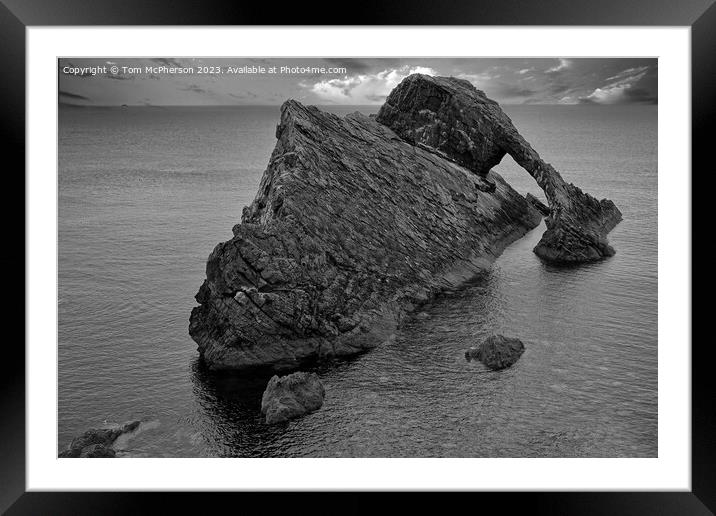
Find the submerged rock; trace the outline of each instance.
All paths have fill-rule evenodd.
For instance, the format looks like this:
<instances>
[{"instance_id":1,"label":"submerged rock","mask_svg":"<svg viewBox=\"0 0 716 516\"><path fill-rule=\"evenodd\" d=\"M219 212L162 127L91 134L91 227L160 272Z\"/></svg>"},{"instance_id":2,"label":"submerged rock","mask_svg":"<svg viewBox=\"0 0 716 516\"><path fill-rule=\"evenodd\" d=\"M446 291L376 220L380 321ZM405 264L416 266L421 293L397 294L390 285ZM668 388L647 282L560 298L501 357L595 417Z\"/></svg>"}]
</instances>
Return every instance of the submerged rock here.
<instances>
[{"instance_id":1,"label":"submerged rock","mask_svg":"<svg viewBox=\"0 0 716 516\"><path fill-rule=\"evenodd\" d=\"M483 178L507 153L533 177L545 193L549 206L549 215L546 220L547 229L534 251L543 259L554 262L587 262L613 255L614 251L605 237L623 217L612 201L605 199L600 201L571 184L566 183L553 167L541 159L539 155L519 133L499 105L467 81L462 79L414 74L403 80L390 94L375 119L391 128L406 141L432 150L437 154L453 160Z\"/></svg>"},{"instance_id":2,"label":"submerged rock","mask_svg":"<svg viewBox=\"0 0 716 516\"><path fill-rule=\"evenodd\" d=\"M59 457L89 457L93 458L106 457L115 457L115 451L111 447L117 438L124 434L133 432L139 428L140 421L132 421L116 428L98 428L87 430L86 432L72 440L68 448L59 453Z\"/></svg>"},{"instance_id":3,"label":"submerged rock","mask_svg":"<svg viewBox=\"0 0 716 516\"><path fill-rule=\"evenodd\" d=\"M465 353L465 357L469 361L473 359L477 359L490 369L495 370L503 369L511 366L520 358L524 351L524 344L518 339L505 337L501 335L494 335L487 338L480 346L471 348Z\"/></svg>"},{"instance_id":4,"label":"submerged rock","mask_svg":"<svg viewBox=\"0 0 716 516\"><path fill-rule=\"evenodd\" d=\"M325 394L324 387L315 373L297 372L282 377L273 376L269 382L262 396L261 410L267 424L281 423L317 410L322 406Z\"/></svg>"},{"instance_id":5,"label":"submerged rock","mask_svg":"<svg viewBox=\"0 0 716 516\"><path fill-rule=\"evenodd\" d=\"M539 224L541 215L496 173L476 175L445 155L408 143L376 119L356 113L342 118L290 100L283 104L276 133L278 140L252 205L244 209L241 223L233 228L234 238L217 246L207 260L206 279L195 296L199 305L192 310L189 332L209 369L237 369L253 367L296 368L306 359L350 355L372 348L389 339L406 315L439 292L456 287L485 270L508 245Z\"/></svg>"}]
</instances>

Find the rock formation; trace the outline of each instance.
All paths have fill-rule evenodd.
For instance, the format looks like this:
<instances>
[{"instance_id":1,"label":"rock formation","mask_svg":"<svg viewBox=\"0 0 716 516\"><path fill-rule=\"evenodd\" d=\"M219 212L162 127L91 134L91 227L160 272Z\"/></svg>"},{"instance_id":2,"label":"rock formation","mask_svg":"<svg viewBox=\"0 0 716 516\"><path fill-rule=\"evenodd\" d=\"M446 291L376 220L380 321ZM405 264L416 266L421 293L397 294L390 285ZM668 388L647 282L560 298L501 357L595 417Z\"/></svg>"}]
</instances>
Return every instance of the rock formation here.
<instances>
[{"instance_id":1,"label":"rock formation","mask_svg":"<svg viewBox=\"0 0 716 516\"><path fill-rule=\"evenodd\" d=\"M273 376L270 380L262 397L261 412L265 417L265 423L270 424L281 423L317 410L322 406L325 394L324 387L315 373L297 372L283 377Z\"/></svg>"},{"instance_id":2,"label":"rock formation","mask_svg":"<svg viewBox=\"0 0 716 516\"><path fill-rule=\"evenodd\" d=\"M515 128L510 119L497 104L466 80L415 74L403 80L390 94L377 115L377 121L389 127L403 139L422 148L430 149L483 177L508 154L533 177L545 193L549 206L550 213L546 220L547 230L534 250L543 259L554 262L569 263L592 261L615 254L605 236L621 219L621 214L612 201L604 199L600 201L571 184L566 183L555 169L543 160Z\"/></svg>"},{"instance_id":3,"label":"rock formation","mask_svg":"<svg viewBox=\"0 0 716 516\"><path fill-rule=\"evenodd\" d=\"M549 207L544 204L544 203L531 193L527 193L525 197L527 201L545 217L549 216L550 211Z\"/></svg>"},{"instance_id":4,"label":"rock formation","mask_svg":"<svg viewBox=\"0 0 716 516\"><path fill-rule=\"evenodd\" d=\"M520 358L524 351L524 344L518 339L505 337L501 335L494 335L489 337L478 347L469 349L465 354L467 360L477 359L490 369L495 370L503 369L511 366Z\"/></svg>"},{"instance_id":5,"label":"rock formation","mask_svg":"<svg viewBox=\"0 0 716 516\"><path fill-rule=\"evenodd\" d=\"M189 332L210 369L236 369L267 365L277 369L297 367L304 359L348 355L372 348L389 338L406 315L440 291L457 286L487 268L507 245L540 223L540 214L496 173L478 175L433 151L410 144L373 118L356 113L343 118L288 100L282 107L277 142L253 203L243 211L242 222L233 228L234 238L217 246L207 260L206 279L195 297L199 305L192 310Z\"/></svg>"},{"instance_id":6,"label":"rock formation","mask_svg":"<svg viewBox=\"0 0 716 516\"><path fill-rule=\"evenodd\" d=\"M128 433L133 432L139 428L140 421L133 421L116 428L109 428L91 429L72 440L68 448L59 453L59 457L64 458L110 458L115 457L116 453L112 446L116 439L122 435Z\"/></svg>"},{"instance_id":7,"label":"rock formation","mask_svg":"<svg viewBox=\"0 0 716 516\"><path fill-rule=\"evenodd\" d=\"M352 354L372 348L389 338L407 314L442 290L454 288L487 268L507 245L540 223L540 213L491 169L508 153L543 187L550 206L546 232L535 250L543 258L564 263L591 260L614 253L604 236L622 217L611 201L599 201L569 184L528 145L496 103L465 80L411 75L395 88L375 118L355 113L342 118L290 100L283 104L276 132L277 142L253 203L244 209L241 222L233 228L234 238L217 246L207 260L206 279L195 296L199 305L192 310L189 332L210 369L237 369L258 366L295 369L303 360Z\"/></svg>"}]
</instances>

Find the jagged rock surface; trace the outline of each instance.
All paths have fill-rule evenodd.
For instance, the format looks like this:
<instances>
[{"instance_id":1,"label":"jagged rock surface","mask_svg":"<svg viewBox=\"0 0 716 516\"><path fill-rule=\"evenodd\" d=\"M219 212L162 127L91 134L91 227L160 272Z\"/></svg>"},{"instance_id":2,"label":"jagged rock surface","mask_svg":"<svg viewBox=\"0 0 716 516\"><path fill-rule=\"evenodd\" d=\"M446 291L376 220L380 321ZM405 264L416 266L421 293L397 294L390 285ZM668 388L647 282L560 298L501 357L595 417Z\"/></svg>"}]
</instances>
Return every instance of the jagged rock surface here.
<instances>
[{"instance_id":1,"label":"jagged rock surface","mask_svg":"<svg viewBox=\"0 0 716 516\"><path fill-rule=\"evenodd\" d=\"M233 228L234 238L217 246L207 260L206 279L195 297L199 305L192 310L189 330L205 363L212 369L235 369L267 365L276 368L296 368L303 359L348 355L374 347L389 338L405 315L443 289L455 287L485 269L507 245L540 223L540 215L496 173L477 175L431 150L410 144L373 118L356 113L343 118L288 100L282 107L276 134L278 141L253 203L243 211L242 222Z\"/></svg>"},{"instance_id":2,"label":"jagged rock surface","mask_svg":"<svg viewBox=\"0 0 716 516\"><path fill-rule=\"evenodd\" d=\"M542 201L532 194L528 193L525 197L527 201L545 217L549 216L550 211L548 206L543 203Z\"/></svg>"},{"instance_id":3,"label":"jagged rock surface","mask_svg":"<svg viewBox=\"0 0 716 516\"><path fill-rule=\"evenodd\" d=\"M476 359L492 370L497 370L504 369L513 365L520 358L524 351L524 344L518 339L505 337L502 335L493 335L488 338L476 348L470 348L465 354L467 360Z\"/></svg>"},{"instance_id":4,"label":"jagged rock surface","mask_svg":"<svg viewBox=\"0 0 716 516\"><path fill-rule=\"evenodd\" d=\"M497 104L466 80L415 74L403 80L390 94L377 115L377 120L392 129L406 141L448 157L483 178L507 153L533 177L545 193L549 206L550 214L546 219L547 230L533 251L547 261L573 263L597 260L614 254L614 249L608 244L606 236L621 219L621 214L612 201L604 199L600 201L571 184L566 183L553 167L541 159L539 155L514 127L510 119Z\"/></svg>"},{"instance_id":5,"label":"jagged rock surface","mask_svg":"<svg viewBox=\"0 0 716 516\"><path fill-rule=\"evenodd\" d=\"M261 412L265 417L265 423L270 424L281 423L318 410L323 404L325 393L324 387L315 373L296 372L289 375L281 377L275 375L270 380L262 396Z\"/></svg>"},{"instance_id":6,"label":"jagged rock surface","mask_svg":"<svg viewBox=\"0 0 716 516\"><path fill-rule=\"evenodd\" d=\"M133 432L139 428L140 421L133 421L116 428L96 428L88 430L81 435L73 439L67 449L59 453L59 457L64 458L110 458L116 455L112 445L119 436L128 433Z\"/></svg>"}]
</instances>

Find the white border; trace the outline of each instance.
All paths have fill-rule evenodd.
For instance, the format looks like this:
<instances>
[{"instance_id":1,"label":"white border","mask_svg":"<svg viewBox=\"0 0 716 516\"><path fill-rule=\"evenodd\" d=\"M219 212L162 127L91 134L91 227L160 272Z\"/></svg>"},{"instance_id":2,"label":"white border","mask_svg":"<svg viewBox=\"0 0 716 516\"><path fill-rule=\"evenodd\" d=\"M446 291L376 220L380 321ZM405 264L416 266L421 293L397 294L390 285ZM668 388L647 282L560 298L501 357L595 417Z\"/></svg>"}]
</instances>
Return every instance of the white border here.
<instances>
[{"instance_id":1,"label":"white border","mask_svg":"<svg viewBox=\"0 0 716 516\"><path fill-rule=\"evenodd\" d=\"M130 490L337 489L582 490L690 490L690 262L690 27L653 28L442 27L438 28L180 28L170 27L108 28L30 27L27 32L27 251L29 270L27 282L27 490ZM449 56L612 57L642 56L659 57L659 192L669 193L659 198L659 297L658 458L646 459L98 459L92 461L57 459L57 373L56 369L57 315L57 256L57 196L56 183L57 139L55 122L57 113L57 56L303 56L389 56L406 57Z\"/></svg>"}]
</instances>

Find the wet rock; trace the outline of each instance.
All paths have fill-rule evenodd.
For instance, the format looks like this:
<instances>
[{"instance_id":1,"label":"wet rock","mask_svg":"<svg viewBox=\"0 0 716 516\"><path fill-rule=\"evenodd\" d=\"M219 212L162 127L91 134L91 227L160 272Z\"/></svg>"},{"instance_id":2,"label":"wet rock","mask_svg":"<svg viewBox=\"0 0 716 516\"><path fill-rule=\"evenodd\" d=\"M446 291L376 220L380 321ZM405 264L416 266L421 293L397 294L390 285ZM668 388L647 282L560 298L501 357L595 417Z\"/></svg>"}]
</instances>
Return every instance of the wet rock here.
<instances>
[{"instance_id":1,"label":"wet rock","mask_svg":"<svg viewBox=\"0 0 716 516\"><path fill-rule=\"evenodd\" d=\"M606 236L623 217L612 201L605 199L600 201L571 184L566 183L561 176L550 164L545 162L516 129L509 118L496 103L466 80L448 77L436 77L414 74L403 80L390 94L375 119L389 127L404 140L423 149L430 148L436 153L449 158L480 176L484 176L508 154L533 177L545 193L549 206L549 215L545 221L548 228L533 252L547 261L562 263L576 263L597 260L614 254L614 249L608 244Z\"/></svg>"},{"instance_id":2,"label":"wet rock","mask_svg":"<svg viewBox=\"0 0 716 516\"><path fill-rule=\"evenodd\" d=\"M111 448L105 446L101 444L96 444L88 446L82 449L79 458L113 458L116 456L116 452Z\"/></svg>"},{"instance_id":3,"label":"wet rock","mask_svg":"<svg viewBox=\"0 0 716 516\"><path fill-rule=\"evenodd\" d=\"M541 215L497 174L475 175L454 160L409 143L375 119L356 113L342 118L290 100L283 104L276 133L278 140L253 203L244 209L241 222L233 228L234 238L216 246L206 262L206 279L195 297L198 303L190 317L189 331L205 364L211 369L241 369L267 365L277 370L300 367L305 360L357 354L388 340L408 314L440 292L460 285L487 269L504 248L540 223Z\"/></svg>"},{"instance_id":4,"label":"wet rock","mask_svg":"<svg viewBox=\"0 0 716 516\"><path fill-rule=\"evenodd\" d=\"M322 406L325 394L324 388L316 373L296 372L283 377L273 376L269 382L262 396L261 412L265 417L265 423L270 424L281 423L304 415L317 410Z\"/></svg>"},{"instance_id":5,"label":"wet rock","mask_svg":"<svg viewBox=\"0 0 716 516\"><path fill-rule=\"evenodd\" d=\"M511 366L520 358L524 351L524 344L518 339L505 337L501 335L495 335L488 337L479 347L473 347L466 351L465 356L468 361L476 359L492 370L500 370Z\"/></svg>"},{"instance_id":6,"label":"wet rock","mask_svg":"<svg viewBox=\"0 0 716 516\"><path fill-rule=\"evenodd\" d=\"M81 457L115 457L115 451L111 448L116 439L122 435L128 433L133 432L138 429L140 425L140 421L132 421L115 428L99 428L89 429L81 435L73 439L67 449L60 452L58 456L63 458L70 457L74 458Z\"/></svg>"}]
</instances>

